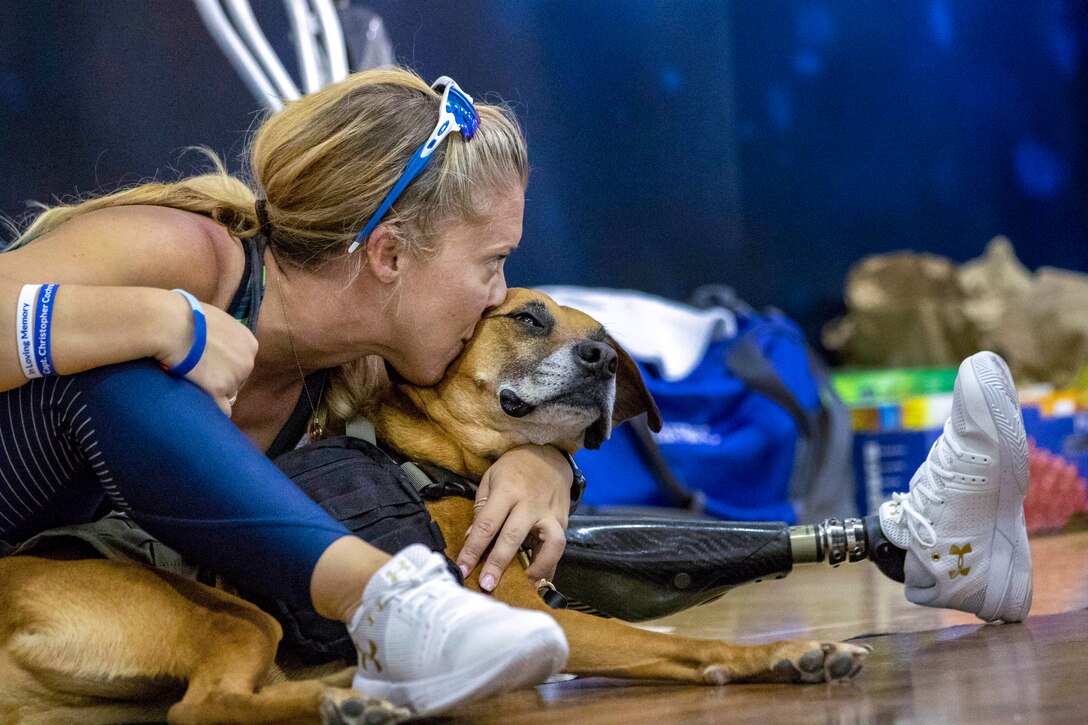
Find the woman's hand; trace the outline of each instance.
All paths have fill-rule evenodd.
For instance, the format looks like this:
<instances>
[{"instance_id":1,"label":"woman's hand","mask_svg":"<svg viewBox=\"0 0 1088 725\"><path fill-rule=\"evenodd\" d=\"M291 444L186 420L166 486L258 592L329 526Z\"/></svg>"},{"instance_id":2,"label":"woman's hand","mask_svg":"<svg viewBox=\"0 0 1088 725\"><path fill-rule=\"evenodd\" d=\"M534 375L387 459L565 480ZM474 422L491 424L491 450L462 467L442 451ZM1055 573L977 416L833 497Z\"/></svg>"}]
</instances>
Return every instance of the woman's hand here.
<instances>
[{"instance_id":1,"label":"woman's hand","mask_svg":"<svg viewBox=\"0 0 1088 725\"><path fill-rule=\"evenodd\" d=\"M477 493L474 521L457 561L466 579L492 541L494 546L480 572L480 586L488 592L494 589L507 566L527 539L532 539L533 561L525 573L532 579L551 578L565 547L565 531L568 521L573 473L567 460L561 452L550 446L524 445L511 450L498 459L484 474Z\"/></svg>"},{"instance_id":2,"label":"woman's hand","mask_svg":"<svg viewBox=\"0 0 1088 725\"><path fill-rule=\"evenodd\" d=\"M230 416L234 400L253 368L258 346L256 339L250 330L227 313L209 304L202 304L207 325L207 340L204 352L195 368L188 373L184 377L206 391L226 415ZM166 314L170 324L164 325L160 351L155 357L165 366L170 367L184 360L193 344L195 329L191 308L185 298L171 291L166 301Z\"/></svg>"}]
</instances>

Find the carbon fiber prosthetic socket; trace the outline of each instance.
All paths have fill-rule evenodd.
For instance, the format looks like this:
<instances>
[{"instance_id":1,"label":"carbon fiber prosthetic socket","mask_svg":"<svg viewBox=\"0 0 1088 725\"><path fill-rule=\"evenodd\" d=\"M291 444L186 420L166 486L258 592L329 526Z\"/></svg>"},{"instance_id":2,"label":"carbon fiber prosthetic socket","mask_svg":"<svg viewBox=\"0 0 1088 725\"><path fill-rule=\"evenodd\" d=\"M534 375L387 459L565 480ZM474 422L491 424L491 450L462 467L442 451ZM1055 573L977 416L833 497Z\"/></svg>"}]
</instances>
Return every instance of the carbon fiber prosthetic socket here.
<instances>
[{"instance_id":1,"label":"carbon fiber prosthetic socket","mask_svg":"<svg viewBox=\"0 0 1088 725\"><path fill-rule=\"evenodd\" d=\"M738 585L785 577L795 564L825 563L833 567L870 559L888 576L901 582L904 552L885 540L876 515L860 519L828 519L818 524L791 527L784 523L746 523L687 518L654 518L607 516L573 516L568 527L566 549L558 567L554 583L572 608L635 622L656 618L717 599Z\"/></svg>"}]
</instances>

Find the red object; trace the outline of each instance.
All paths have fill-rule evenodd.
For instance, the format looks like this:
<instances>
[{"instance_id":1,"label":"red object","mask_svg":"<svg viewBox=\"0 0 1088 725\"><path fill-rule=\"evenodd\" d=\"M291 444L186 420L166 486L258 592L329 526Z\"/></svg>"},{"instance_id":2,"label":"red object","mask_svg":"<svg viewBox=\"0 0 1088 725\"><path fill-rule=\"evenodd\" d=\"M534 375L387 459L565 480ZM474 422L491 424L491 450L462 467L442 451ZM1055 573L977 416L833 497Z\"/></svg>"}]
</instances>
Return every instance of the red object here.
<instances>
[{"instance_id":1,"label":"red object","mask_svg":"<svg viewBox=\"0 0 1088 725\"><path fill-rule=\"evenodd\" d=\"M1030 445L1029 462L1030 480L1028 494L1023 504L1028 534L1061 529L1074 514L1088 513L1088 485L1078 473L1076 467L1059 456L1044 449L1036 448L1033 441Z\"/></svg>"}]
</instances>

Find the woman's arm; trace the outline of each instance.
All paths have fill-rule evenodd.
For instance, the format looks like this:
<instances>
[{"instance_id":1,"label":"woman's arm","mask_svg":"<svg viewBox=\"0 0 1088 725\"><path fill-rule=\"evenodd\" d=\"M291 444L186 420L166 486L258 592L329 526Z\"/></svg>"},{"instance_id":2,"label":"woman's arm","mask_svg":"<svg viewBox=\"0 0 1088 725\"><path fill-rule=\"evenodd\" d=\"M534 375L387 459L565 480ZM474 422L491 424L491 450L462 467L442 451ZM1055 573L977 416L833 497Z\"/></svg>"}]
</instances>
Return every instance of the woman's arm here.
<instances>
[{"instance_id":1,"label":"woman's arm","mask_svg":"<svg viewBox=\"0 0 1088 725\"><path fill-rule=\"evenodd\" d=\"M243 254L227 238L217 239L214 224L193 214L159 207L121 207L96 211L74 219L27 246L0 255L0 390L8 390L26 382L17 355L15 318L20 290L24 284L59 283L51 332L53 361L62 375L118 362L151 356L168 365L182 360L193 342L194 325L187 301L170 289L182 287L203 301L208 325L208 343L203 359L187 377L212 395L222 408L251 370L257 344L250 332L220 309L228 304L240 276Z\"/></svg>"}]
</instances>

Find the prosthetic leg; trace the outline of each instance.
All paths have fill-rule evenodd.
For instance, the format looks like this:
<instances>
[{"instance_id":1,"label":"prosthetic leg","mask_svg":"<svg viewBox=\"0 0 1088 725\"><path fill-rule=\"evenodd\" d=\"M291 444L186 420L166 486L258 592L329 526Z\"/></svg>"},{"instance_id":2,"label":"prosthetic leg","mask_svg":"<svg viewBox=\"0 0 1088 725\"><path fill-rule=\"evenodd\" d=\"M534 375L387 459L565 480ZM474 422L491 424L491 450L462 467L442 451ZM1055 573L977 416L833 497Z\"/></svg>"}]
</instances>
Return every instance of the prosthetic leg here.
<instances>
[{"instance_id":1,"label":"prosthetic leg","mask_svg":"<svg viewBox=\"0 0 1088 725\"><path fill-rule=\"evenodd\" d=\"M770 579L780 579L789 574L795 564L827 564L831 566L870 560L889 577L902 583L905 553L885 538L876 514L860 519L828 519L816 525L790 526L784 523L746 523L687 518L647 518L624 516L573 516L569 522L566 550L559 564L554 583L570 608L634 622L660 617L719 598L738 585Z\"/></svg>"}]
</instances>

